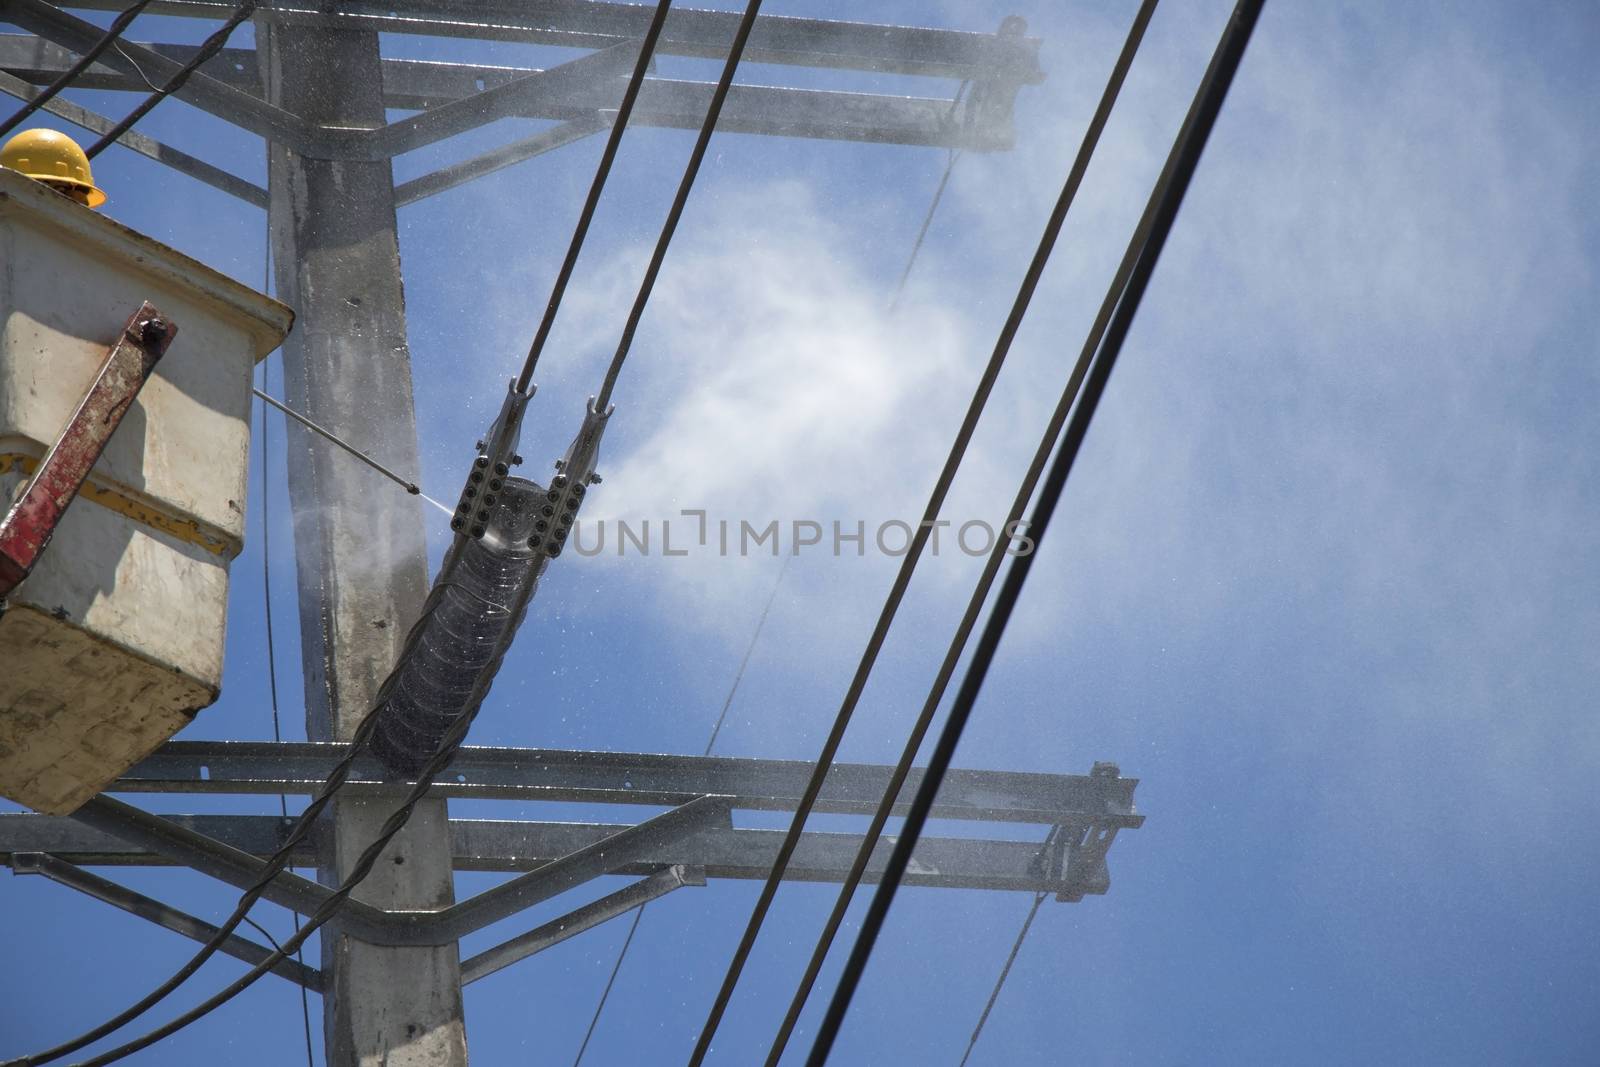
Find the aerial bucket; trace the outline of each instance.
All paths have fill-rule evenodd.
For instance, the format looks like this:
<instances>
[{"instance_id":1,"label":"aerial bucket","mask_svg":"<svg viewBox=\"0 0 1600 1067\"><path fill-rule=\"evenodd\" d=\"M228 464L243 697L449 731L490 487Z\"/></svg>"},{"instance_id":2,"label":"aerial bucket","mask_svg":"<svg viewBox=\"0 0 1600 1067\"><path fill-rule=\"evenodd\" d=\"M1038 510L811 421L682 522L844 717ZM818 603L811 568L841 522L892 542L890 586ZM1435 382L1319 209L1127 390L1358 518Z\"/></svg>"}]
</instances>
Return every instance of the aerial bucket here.
<instances>
[{"instance_id":1,"label":"aerial bucket","mask_svg":"<svg viewBox=\"0 0 1600 1067\"><path fill-rule=\"evenodd\" d=\"M76 498L62 512L30 572L6 596L0 619L0 794L47 814L68 814L185 725L219 695L230 561L242 550L248 466L252 367L281 343L293 320L291 309L17 173L0 168L0 515L5 515L62 450L52 446L79 417L142 305L152 305L177 332L103 446Z\"/></svg>"}]
</instances>

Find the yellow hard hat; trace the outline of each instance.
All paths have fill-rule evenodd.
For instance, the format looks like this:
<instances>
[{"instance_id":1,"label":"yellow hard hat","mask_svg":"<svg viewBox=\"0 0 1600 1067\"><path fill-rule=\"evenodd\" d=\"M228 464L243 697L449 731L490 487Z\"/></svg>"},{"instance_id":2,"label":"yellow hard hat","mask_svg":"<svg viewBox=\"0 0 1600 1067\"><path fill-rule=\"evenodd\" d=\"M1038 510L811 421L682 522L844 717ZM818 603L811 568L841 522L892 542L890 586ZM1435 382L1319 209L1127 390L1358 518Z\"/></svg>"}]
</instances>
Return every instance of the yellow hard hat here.
<instances>
[{"instance_id":1,"label":"yellow hard hat","mask_svg":"<svg viewBox=\"0 0 1600 1067\"><path fill-rule=\"evenodd\" d=\"M41 128L23 131L12 138L0 149L0 166L14 170L34 179L63 189L79 191L88 207L97 208L107 200L106 195L94 185L88 158L82 149L72 138L53 130Z\"/></svg>"}]
</instances>

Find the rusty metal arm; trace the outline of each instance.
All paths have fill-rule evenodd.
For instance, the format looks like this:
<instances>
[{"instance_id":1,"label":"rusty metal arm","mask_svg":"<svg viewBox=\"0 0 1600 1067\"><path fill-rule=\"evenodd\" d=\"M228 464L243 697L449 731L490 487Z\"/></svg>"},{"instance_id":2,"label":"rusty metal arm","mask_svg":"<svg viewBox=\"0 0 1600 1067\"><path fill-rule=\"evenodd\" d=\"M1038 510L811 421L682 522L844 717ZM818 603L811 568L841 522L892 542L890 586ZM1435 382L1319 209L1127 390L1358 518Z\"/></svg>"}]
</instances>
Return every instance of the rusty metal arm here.
<instances>
[{"instance_id":1,"label":"rusty metal arm","mask_svg":"<svg viewBox=\"0 0 1600 1067\"><path fill-rule=\"evenodd\" d=\"M0 600L25 579L41 556L66 510L75 498L127 411L176 334L177 328L148 302L131 316L118 340L111 347L86 395L36 470L25 490L0 522Z\"/></svg>"}]
</instances>

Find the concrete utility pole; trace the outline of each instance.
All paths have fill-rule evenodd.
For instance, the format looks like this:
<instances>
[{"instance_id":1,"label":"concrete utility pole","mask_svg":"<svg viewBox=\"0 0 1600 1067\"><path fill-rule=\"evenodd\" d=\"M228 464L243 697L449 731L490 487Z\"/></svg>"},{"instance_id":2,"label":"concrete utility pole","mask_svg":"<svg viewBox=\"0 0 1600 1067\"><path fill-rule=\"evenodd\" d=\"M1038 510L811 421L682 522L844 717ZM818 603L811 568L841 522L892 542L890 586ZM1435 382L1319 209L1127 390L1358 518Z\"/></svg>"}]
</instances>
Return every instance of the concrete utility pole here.
<instances>
[{"instance_id":1,"label":"concrete utility pole","mask_svg":"<svg viewBox=\"0 0 1600 1067\"><path fill-rule=\"evenodd\" d=\"M316 160L274 144L269 151L270 230L278 294L298 311L298 324L283 354L288 402L370 454L405 472L418 470L415 420L390 162ZM347 740L374 699L426 597L427 581L424 532L417 504L311 434L290 430L288 467L296 546L308 735L315 740ZM341 932L337 919L321 931L325 1039L329 1064L395 1067L465 1067L467 1060L458 946L395 947L369 944ZM377 128L385 124L378 36L372 32L259 21L261 69L268 100L313 122L332 126ZM436 909L454 902L446 800L424 800L354 896L383 908ZM336 885L397 804L387 797L344 797L334 800L331 830L319 845L319 879Z\"/></svg>"}]
</instances>

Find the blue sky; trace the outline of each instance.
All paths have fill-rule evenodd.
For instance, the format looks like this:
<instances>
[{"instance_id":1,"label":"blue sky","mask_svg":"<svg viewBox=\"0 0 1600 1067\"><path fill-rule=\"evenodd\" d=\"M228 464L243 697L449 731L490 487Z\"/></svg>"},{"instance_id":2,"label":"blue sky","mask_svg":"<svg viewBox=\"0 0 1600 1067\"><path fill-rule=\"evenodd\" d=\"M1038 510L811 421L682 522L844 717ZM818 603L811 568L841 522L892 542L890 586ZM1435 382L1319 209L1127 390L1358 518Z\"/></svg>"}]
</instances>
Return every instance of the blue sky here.
<instances>
[{"instance_id":1,"label":"blue sky","mask_svg":"<svg viewBox=\"0 0 1600 1067\"><path fill-rule=\"evenodd\" d=\"M1146 825L1117 839L1108 896L1043 908L971 1063L1594 1063L1600 1056L1597 878L1600 744L1591 698L1600 675L1600 464L1596 192L1595 13L1504 4L1318 5L1275 0L1267 7L957 760L963 766L1080 773L1102 759L1137 777ZM942 151L732 136L716 139L618 392L593 516L646 518L694 506L734 518L911 518L923 501L1133 12L1133 5L817 4L769 11L988 30L1015 10L1042 36L1048 81L1018 97L1016 150L960 160L899 314L882 310L944 163ZM778 568L774 559L568 557L553 568L472 736L478 744L700 752ZM600 146L590 140L404 210L400 215L425 488L445 497L530 336ZM954 493L952 517L1002 515L1229 8L1209 1L1159 11ZM901 893L835 1053L838 1064L956 1063L1030 899L1019 895L910 889ZM0 879L11 967L0 978L0 1053L45 1046L119 1009L188 958L191 943L32 878ZM791 567L718 746L722 755L809 758L822 743L895 562L803 556ZM692 138L682 131L631 130L540 376L523 453L558 455L594 388ZM753 884L716 884L673 894L647 914L586 1062L671 1063L685 1059L755 894ZM625 929L615 923L468 987L470 1045L480 1063L570 1063ZM948 553L924 565L844 747L845 759L892 761L978 572L976 561ZM263 272L262 215L122 151L96 161L114 215L254 285ZM834 892L805 884L784 889L719 1037L713 1063L759 1062ZM258 495L234 578L224 695L184 737L268 738ZM293 1063L302 1053L297 996L270 981L135 1063ZM290 528L277 453L271 455L273 574L284 731L303 737ZM148 133L259 179L259 143L172 102L146 120ZM210 918L228 913L232 892L180 871L117 871L118 879ZM560 53L520 46L387 39L389 53L547 65ZM399 162L406 178L529 126L506 122ZM949 93L953 85L829 75L826 83ZM173 1004L194 1002L240 968L212 963ZM149 18L133 39L194 39L198 27ZM460 804L463 816L544 817L532 807ZM131 101L88 92L87 105L119 114ZM771 84L793 72L751 66L743 79ZM803 1059L818 997L789 1058ZM173 799L163 810L229 808Z\"/></svg>"}]
</instances>

